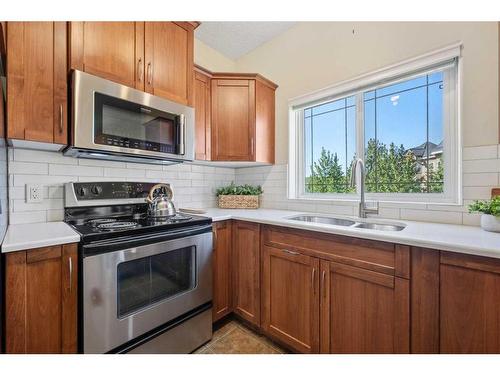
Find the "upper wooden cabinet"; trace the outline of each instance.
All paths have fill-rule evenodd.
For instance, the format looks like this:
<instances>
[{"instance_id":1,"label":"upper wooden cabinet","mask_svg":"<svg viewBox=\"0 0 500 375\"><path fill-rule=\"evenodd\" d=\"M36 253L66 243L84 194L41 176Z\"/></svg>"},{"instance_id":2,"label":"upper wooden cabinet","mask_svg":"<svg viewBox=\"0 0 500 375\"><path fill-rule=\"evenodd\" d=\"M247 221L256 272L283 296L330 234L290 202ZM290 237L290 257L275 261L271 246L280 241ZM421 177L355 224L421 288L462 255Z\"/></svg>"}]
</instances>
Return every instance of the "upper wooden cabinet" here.
<instances>
[{"instance_id":1,"label":"upper wooden cabinet","mask_svg":"<svg viewBox=\"0 0 500 375\"><path fill-rule=\"evenodd\" d=\"M253 161L269 163L274 163L275 126L274 121L275 90L277 86L259 75L253 74L224 74L213 74L211 85L212 118L211 129L211 153L213 161Z\"/></svg>"},{"instance_id":2,"label":"upper wooden cabinet","mask_svg":"<svg viewBox=\"0 0 500 375\"><path fill-rule=\"evenodd\" d=\"M211 73L210 73L199 67L195 67L194 78L194 97L195 119L195 160L210 160L211 158L210 151L211 147L210 123L211 125L211 91L210 87Z\"/></svg>"},{"instance_id":3,"label":"upper wooden cabinet","mask_svg":"<svg viewBox=\"0 0 500 375\"><path fill-rule=\"evenodd\" d=\"M195 24L188 22L71 22L69 27L70 37L70 67L83 71L186 105L192 105L193 99L193 45Z\"/></svg>"},{"instance_id":4,"label":"upper wooden cabinet","mask_svg":"<svg viewBox=\"0 0 500 375\"><path fill-rule=\"evenodd\" d=\"M233 221L232 270L232 296L234 313L256 326L260 326L260 224L241 221Z\"/></svg>"},{"instance_id":5,"label":"upper wooden cabinet","mask_svg":"<svg viewBox=\"0 0 500 375\"><path fill-rule=\"evenodd\" d=\"M77 353L77 269L78 265L77 244L63 245L9 253L5 254L5 333L6 353L12 354L17 353L35 354L42 353Z\"/></svg>"},{"instance_id":6,"label":"upper wooden cabinet","mask_svg":"<svg viewBox=\"0 0 500 375\"><path fill-rule=\"evenodd\" d=\"M146 91L155 95L163 97L186 105L193 106L193 53L194 29L192 24L188 22L146 22L145 27L145 47Z\"/></svg>"},{"instance_id":7,"label":"upper wooden cabinet","mask_svg":"<svg viewBox=\"0 0 500 375\"><path fill-rule=\"evenodd\" d=\"M7 138L14 139L62 144L67 144L67 69L66 22L7 22Z\"/></svg>"}]
</instances>

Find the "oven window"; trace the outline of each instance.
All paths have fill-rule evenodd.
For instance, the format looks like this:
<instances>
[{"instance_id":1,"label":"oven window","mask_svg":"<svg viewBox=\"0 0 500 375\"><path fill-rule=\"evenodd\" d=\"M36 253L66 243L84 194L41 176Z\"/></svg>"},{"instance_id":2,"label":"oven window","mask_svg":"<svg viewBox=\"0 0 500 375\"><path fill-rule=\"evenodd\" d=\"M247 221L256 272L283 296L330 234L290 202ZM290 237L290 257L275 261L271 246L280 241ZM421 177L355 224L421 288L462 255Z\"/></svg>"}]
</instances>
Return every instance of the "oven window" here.
<instances>
[{"instance_id":1,"label":"oven window","mask_svg":"<svg viewBox=\"0 0 500 375\"><path fill-rule=\"evenodd\" d=\"M195 276L195 247L191 246L148 257L141 258L136 260L120 263L117 270L118 300L118 318L128 315L136 311L158 302L164 300L193 289L196 283Z\"/></svg>"},{"instance_id":2,"label":"oven window","mask_svg":"<svg viewBox=\"0 0 500 375\"><path fill-rule=\"evenodd\" d=\"M94 116L94 142L98 144L128 148L171 153L175 153L179 142L178 125L179 118L174 114L166 112L121 99L95 92L94 97L94 103L95 107Z\"/></svg>"}]
</instances>

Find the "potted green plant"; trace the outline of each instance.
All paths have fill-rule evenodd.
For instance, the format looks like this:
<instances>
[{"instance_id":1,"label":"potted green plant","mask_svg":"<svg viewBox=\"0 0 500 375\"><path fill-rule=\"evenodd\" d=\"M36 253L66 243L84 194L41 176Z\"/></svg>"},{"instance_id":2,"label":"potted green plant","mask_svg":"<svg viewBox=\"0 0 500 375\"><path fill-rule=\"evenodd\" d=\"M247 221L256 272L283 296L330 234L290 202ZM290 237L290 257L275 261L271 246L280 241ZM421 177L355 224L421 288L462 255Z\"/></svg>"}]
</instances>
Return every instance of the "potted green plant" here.
<instances>
[{"instance_id":1,"label":"potted green plant","mask_svg":"<svg viewBox=\"0 0 500 375\"><path fill-rule=\"evenodd\" d=\"M482 213L481 220L481 226L484 230L494 232L500 232L500 196L496 196L490 200L485 200L481 201L477 200L469 205L469 212L475 212Z\"/></svg>"},{"instance_id":2,"label":"potted green plant","mask_svg":"<svg viewBox=\"0 0 500 375\"><path fill-rule=\"evenodd\" d=\"M263 191L261 186L255 186L246 184L244 185L235 185L233 181L230 185L218 188L216 191L216 195L218 199L218 204L219 208L250 208L254 209L259 208L259 198Z\"/></svg>"}]
</instances>

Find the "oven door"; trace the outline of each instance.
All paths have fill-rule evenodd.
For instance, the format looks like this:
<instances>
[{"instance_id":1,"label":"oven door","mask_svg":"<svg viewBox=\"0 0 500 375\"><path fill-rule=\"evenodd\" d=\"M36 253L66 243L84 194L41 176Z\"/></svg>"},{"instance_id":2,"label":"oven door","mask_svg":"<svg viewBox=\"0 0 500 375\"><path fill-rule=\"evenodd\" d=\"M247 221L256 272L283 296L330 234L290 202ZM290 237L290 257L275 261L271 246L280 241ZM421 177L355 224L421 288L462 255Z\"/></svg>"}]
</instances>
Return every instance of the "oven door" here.
<instances>
[{"instance_id":1,"label":"oven door","mask_svg":"<svg viewBox=\"0 0 500 375\"><path fill-rule=\"evenodd\" d=\"M197 235L114 251L83 258L83 353L105 353L138 337L212 300L212 270L211 265L212 243L212 233L204 233Z\"/></svg>"}]
</instances>

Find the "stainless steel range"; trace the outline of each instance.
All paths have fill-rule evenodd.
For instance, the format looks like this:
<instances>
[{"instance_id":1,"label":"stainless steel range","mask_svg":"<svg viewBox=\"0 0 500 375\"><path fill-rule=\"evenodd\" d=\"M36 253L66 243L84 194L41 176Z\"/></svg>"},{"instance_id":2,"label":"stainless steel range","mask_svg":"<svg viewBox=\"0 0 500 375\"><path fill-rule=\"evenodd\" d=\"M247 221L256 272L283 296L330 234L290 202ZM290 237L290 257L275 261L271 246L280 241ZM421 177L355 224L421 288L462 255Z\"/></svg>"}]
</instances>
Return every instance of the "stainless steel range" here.
<instances>
[{"instance_id":1,"label":"stainless steel range","mask_svg":"<svg viewBox=\"0 0 500 375\"><path fill-rule=\"evenodd\" d=\"M148 207L145 200L150 190L156 184L133 182L97 182L93 183L70 183L65 186L65 221L81 234L80 251L80 350L84 353L189 353L210 339L212 334L211 314L212 288L212 235L210 218L180 214L167 217L153 218L148 215Z\"/></svg>"}]
</instances>

